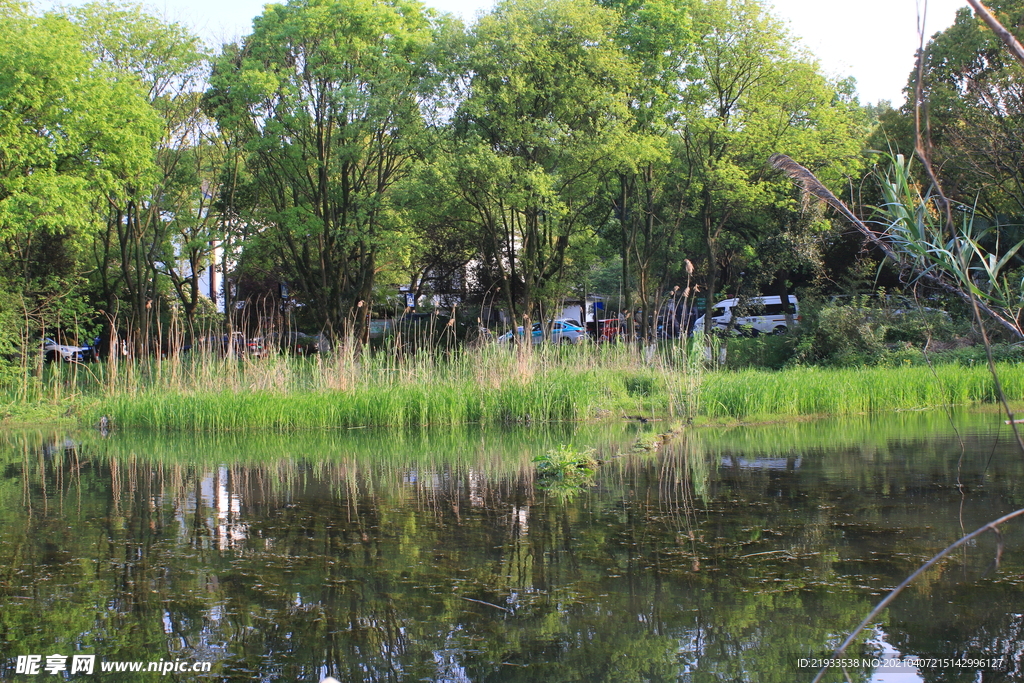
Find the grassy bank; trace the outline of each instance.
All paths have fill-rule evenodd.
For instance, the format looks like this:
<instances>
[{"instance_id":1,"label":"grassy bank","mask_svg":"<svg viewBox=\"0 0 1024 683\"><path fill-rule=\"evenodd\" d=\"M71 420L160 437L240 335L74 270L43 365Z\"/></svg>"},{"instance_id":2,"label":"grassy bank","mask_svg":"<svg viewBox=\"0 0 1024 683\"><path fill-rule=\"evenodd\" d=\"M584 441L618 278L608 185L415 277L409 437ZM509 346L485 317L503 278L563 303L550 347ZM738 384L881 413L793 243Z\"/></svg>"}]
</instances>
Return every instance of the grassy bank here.
<instances>
[{"instance_id":1,"label":"grassy bank","mask_svg":"<svg viewBox=\"0 0 1024 683\"><path fill-rule=\"evenodd\" d=\"M677 349L647 357L633 348L621 346L510 349L494 346L411 356L334 354L308 358L280 356L241 360L202 356L131 365L53 366L32 379L9 404L49 405L63 414L69 410L91 424L105 416L118 427L189 431L344 429L367 427L446 426L471 423L484 425L579 421L610 415L660 416L686 408L685 390L693 379Z\"/></svg>"},{"instance_id":2,"label":"grassy bank","mask_svg":"<svg viewBox=\"0 0 1024 683\"><path fill-rule=\"evenodd\" d=\"M208 432L321 430L372 427L440 427L464 424L490 425L579 421L605 417L658 417L699 420L742 420L819 415L846 415L994 402L994 381L985 368L956 365L853 368L800 367L783 370L713 370L704 366L702 348L688 355L682 346L663 346L655 352L616 345L511 349L493 346L412 356L335 354L303 359L284 356L243 360L203 356L135 364L56 365L43 369L12 390L0 406L5 424L75 419L94 425L104 416L118 428ZM999 369L1005 391L1012 400L1024 400L1024 365L1004 364Z\"/></svg>"},{"instance_id":3,"label":"grassy bank","mask_svg":"<svg viewBox=\"0 0 1024 683\"><path fill-rule=\"evenodd\" d=\"M706 374L701 385L699 404L701 417L745 419L770 416L849 415L898 410L915 410L996 402L994 382L987 368L978 366L944 365L931 368L924 366L849 368L798 367L779 371L749 370ZM1015 401L1024 398L1024 365L1000 364L997 369L1007 397Z\"/></svg>"}]
</instances>

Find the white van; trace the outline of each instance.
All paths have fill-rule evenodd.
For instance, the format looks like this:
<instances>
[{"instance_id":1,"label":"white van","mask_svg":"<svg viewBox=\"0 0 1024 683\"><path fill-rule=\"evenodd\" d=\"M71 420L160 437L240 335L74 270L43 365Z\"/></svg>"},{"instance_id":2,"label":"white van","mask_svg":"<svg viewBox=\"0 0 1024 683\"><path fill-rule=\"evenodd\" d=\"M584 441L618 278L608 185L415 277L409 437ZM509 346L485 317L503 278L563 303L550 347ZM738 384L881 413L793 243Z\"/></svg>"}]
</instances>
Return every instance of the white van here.
<instances>
[{"instance_id":1,"label":"white van","mask_svg":"<svg viewBox=\"0 0 1024 683\"><path fill-rule=\"evenodd\" d=\"M765 296L742 300L742 315L736 319L734 329L736 333L763 334L781 334L787 332L787 323L781 296ZM733 311L741 304L741 299L727 299L716 304L711 311L712 329L723 331L731 323ZM799 322L799 308L797 298L790 294L789 301L792 308L794 321ZM694 331L703 331L705 323L705 315L695 321Z\"/></svg>"}]
</instances>

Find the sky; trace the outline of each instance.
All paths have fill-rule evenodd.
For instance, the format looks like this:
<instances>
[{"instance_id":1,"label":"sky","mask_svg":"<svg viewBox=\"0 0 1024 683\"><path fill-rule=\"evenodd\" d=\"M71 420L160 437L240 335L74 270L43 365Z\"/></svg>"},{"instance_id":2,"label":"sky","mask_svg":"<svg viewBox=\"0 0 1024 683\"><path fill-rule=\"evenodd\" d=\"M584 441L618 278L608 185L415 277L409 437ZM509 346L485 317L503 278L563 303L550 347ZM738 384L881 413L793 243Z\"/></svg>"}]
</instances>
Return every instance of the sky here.
<instances>
[{"instance_id":1,"label":"sky","mask_svg":"<svg viewBox=\"0 0 1024 683\"><path fill-rule=\"evenodd\" d=\"M774 7L774 14L788 24L793 34L820 62L823 72L834 78L855 77L861 103L876 103L880 100L889 100L894 106L903 102L902 89L913 66L915 51L919 45L918 16L924 9L925 0L764 0ZM265 0L140 0L145 5L150 6L170 20L184 23L215 45L236 40L249 32L252 18L261 13ZM928 37L950 25L958 8L967 6L966 0L928 0L924 33ZM459 15L467 22L493 7L493 0L424 0L428 6ZM44 9L58 3L51 0L43 0L38 4ZM86 0L63 0L58 4L80 4Z\"/></svg>"},{"instance_id":2,"label":"sky","mask_svg":"<svg viewBox=\"0 0 1024 683\"><path fill-rule=\"evenodd\" d=\"M775 15L787 22L793 34L818 58L825 74L837 78L852 76L856 78L861 103L876 103L880 100L889 100L894 106L903 103L902 90L914 65L915 53L921 43L918 25L919 11L924 17L924 35L928 38L951 25L959 8L968 6L966 0L928 0L926 9L924 0L774 0Z\"/></svg>"}]
</instances>

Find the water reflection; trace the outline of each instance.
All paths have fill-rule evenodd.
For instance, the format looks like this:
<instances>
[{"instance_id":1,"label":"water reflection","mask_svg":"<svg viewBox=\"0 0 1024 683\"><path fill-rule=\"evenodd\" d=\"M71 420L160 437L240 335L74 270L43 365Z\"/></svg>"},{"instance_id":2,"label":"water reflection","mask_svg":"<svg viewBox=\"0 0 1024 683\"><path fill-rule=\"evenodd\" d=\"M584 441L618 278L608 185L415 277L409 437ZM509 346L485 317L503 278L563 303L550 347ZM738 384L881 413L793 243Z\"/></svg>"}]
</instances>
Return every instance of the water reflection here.
<instances>
[{"instance_id":1,"label":"water reflection","mask_svg":"<svg viewBox=\"0 0 1024 683\"><path fill-rule=\"evenodd\" d=\"M994 418L963 418L956 436L942 416L904 416L893 419L684 433L655 455L632 451L638 425L615 425L594 433L580 430L297 436L249 439L236 436L179 439L7 433L0 449L0 630L6 655L84 652L111 661L172 659L209 661L221 680L317 680L328 673L343 681L787 681L812 679L814 671L797 669L798 659L819 656L838 643L885 592L950 540L1021 505L1022 457L1013 451ZM923 668L916 677L926 681L1017 680L1023 667L1020 581L1024 536L1017 526L1005 529L1002 565L994 567L994 539L984 537L926 576L891 608L855 654L891 652L948 658L1006 656L1006 672ZM570 500L549 496L534 483L532 456L563 443L596 446L601 465L595 487ZM0 678L18 680L13 661L2 662ZM871 680L869 669L850 670L850 680Z\"/></svg>"}]
</instances>

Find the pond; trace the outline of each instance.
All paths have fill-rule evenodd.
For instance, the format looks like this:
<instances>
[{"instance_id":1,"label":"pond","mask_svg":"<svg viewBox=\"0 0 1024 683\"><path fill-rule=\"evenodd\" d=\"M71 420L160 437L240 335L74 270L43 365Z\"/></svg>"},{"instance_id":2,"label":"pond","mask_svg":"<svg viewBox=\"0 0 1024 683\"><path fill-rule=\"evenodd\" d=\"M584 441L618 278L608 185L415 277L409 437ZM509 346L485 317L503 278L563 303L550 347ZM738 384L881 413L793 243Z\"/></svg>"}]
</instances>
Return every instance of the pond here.
<instances>
[{"instance_id":1,"label":"pond","mask_svg":"<svg viewBox=\"0 0 1024 683\"><path fill-rule=\"evenodd\" d=\"M835 648L885 594L935 553L966 533L1024 505L1024 459L997 413L948 416L930 413L756 427L688 429L652 449L662 423L404 433L367 431L258 437L19 432L0 433L0 680L129 680L318 681L329 674L341 681L812 681L817 671L810 664ZM882 681L1008 681L1024 679L1024 518L963 546L905 591L846 654L880 660L829 672L823 680ZM591 485L578 491L546 488L535 476L534 456L564 445L592 449L602 462ZM936 660L893 666L900 654ZM152 663L166 675L131 671Z\"/></svg>"}]
</instances>

